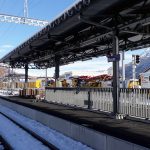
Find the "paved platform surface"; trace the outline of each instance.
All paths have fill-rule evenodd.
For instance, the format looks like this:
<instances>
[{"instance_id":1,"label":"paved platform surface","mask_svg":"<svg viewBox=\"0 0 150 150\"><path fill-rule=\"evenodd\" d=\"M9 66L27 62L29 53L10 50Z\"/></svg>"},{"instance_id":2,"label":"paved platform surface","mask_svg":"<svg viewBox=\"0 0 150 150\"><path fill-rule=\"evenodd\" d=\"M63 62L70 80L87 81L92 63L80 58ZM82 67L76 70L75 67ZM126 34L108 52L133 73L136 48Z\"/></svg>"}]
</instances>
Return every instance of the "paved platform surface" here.
<instances>
[{"instance_id":1,"label":"paved platform surface","mask_svg":"<svg viewBox=\"0 0 150 150\"><path fill-rule=\"evenodd\" d=\"M6 100L14 102L31 108L36 109L49 114L68 120L73 122L87 127L98 131L124 140L143 146L150 148L150 124L137 121L127 120L118 120L114 119L108 115L105 114L92 112L88 111L78 108L72 108L68 106L58 105L53 103L41 102L33 102L33 99L28 99L9 96L11 97L2 97L0 98L5 98Z\"/></svg>"}]
</instances>

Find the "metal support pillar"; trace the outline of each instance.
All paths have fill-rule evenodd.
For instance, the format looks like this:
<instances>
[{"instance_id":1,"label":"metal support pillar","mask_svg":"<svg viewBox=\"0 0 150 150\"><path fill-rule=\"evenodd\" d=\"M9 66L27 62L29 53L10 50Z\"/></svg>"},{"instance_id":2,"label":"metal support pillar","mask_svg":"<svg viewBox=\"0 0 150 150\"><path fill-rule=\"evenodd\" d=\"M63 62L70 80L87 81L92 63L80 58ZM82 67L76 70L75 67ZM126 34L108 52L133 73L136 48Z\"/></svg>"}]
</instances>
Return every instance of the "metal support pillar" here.
<instances>
[{"instance_id":1,"label":"metal support pillar","mask_svg":"<svg viewBox=\"0 0 150 150\"><path fill-rule=\"evenodd\" d=\"M10 89L11 87L11 92L12 94L14 87L15 89L14 84L14 74L13 67L10 68L12 68L11 79L11 84Z\"/></svg>"},{"instance_id":2,"label":"metal support pillar","mask_svg":"<svg viewBox=\"0 0 150 150\"><path fill-rule=\"evenodd\" d=\"M9 90L10 90L11 86L11 80L10 76L11 72L10 67L9 65L8 71L8 75L7 82L8 80L7 89L7 95Z\"/></svg>"},{"instance_id":3,"label":"metal support pillar","mask_svg":"<svg viewBox=\"0 0 150 150\"><path fill-rule=\"evenodd\" d=\"M60 61L60 57L59 56L55 56L55 88L56 86L56 82L58 81L59 75L59 69Z\"/></svg>"},{"instance_id":4,"label":"metal support pillar","mask_svg":"<svg viewBox=\"0 0 150 150\"><path fill-rule=\"evenodd\" d=\"M48 83L47 71L47 67L45 70L45 87L48 86L47 81Z\"/></svg>"},{"instance_id":5,"label":"metal support pillar","mask_svg":"<svg viewBox=\"0 0 150 150\"><path fill-rule=\"evenodd\" d=\"M122 51L122 88L125 88L125 65L124 61L125 57L125 53L126 52Z\"/></svg>"},{"instance_id":6,"label":"metal support pillar","mask_svg":"<svg viewBox=\"0 0 150 150\"><path fill-rule=\"evenodd\" d=\"M28 64L25 64L25 88L27 88L28 78Z\"/></svg>"},{"instance_id":7,"label":"metal support pillar","mask_svg":"<svg viewBox=\"0 0 150 150\"><path fill-rule=\"evenodd\" d=\"M119 74L119 61L114 61L113 64L113 115L116 116L117 116L118 113L119 115L119 87L120 89L119 85L120 87ZM118 35L118 31L115 31L113 37L113 55L118 55L119 53L119 44Z\"/></svg>"}]
</instances>

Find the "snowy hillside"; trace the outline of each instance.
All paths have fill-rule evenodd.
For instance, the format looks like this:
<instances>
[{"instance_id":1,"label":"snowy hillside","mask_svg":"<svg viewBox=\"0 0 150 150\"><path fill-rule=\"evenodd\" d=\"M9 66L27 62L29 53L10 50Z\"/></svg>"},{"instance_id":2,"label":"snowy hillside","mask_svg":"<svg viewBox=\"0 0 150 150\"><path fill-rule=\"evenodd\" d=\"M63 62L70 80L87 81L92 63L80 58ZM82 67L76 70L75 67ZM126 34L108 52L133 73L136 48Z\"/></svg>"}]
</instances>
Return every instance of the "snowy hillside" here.
<instances>
[{"instance_id":1,"label":"snowy hillside","mask_svg":"<svg viewBox=\"0 0 150 150\"><path fill-rule=\"evenodd\" d=\"M139 74L143 72L149 68L150 68L150 53L146 53L145 55L141 56L140 57L140 62L136 67L136 76L138 79ZM129 63L128 65L127 63L125 69L126 67L126 72L125 70L126 74L126 78L128 79L131 79L132 77L132 63Z\"/></svg>"}]
</instances>

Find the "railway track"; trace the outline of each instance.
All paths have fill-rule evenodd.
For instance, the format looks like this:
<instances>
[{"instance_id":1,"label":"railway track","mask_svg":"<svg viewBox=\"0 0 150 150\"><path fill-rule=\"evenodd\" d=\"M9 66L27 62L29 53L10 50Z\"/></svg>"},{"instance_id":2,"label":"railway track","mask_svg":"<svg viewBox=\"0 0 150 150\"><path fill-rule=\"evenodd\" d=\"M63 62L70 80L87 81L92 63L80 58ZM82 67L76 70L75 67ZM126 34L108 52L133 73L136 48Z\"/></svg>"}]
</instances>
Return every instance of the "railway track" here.
<instances>
[{"instance_id":1,"label":"railway track","mask_svg":"<svg viewBox=\"0 0 150 150\"><path fill-rule=\"evenodd\" d=\"M8 150L12 149L10 145L9 145L5 139L0 136L0 150Z\"/></svg>"},{"instance_id":2,"label":"railway track","mask_svg":"<svg viewBox=\"0 0 150 150\"><path fill-rule=\"evenodd\" d=\"M45 146L49 148L51 150L59 150L59 148L58 148L54 145L50 143L40 136L34 132L32 130L25 127L14 120L5 114L1 112L0 111L0 115L4 116L6 118L12 122L17 126L29 134L34 138L39 141ZM1 143L2 141L2 145L4 145L4 150L13 150L13 149L10 144L5 141L5 138L4 140L1 136L0 139Z\"/></svg>"}]
</instances>

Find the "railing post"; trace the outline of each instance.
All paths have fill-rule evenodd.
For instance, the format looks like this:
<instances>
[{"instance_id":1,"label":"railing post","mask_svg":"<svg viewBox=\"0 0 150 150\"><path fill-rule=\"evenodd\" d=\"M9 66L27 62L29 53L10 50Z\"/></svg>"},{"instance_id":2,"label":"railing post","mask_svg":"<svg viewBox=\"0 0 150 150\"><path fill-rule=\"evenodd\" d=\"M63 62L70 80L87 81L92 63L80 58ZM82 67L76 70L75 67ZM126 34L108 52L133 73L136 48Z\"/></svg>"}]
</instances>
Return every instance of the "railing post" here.
<instances>
[{"instance_id":1,"label":"railing post","mask_svg":"<svg viewBox=\"0 0 150 150\"><path fill-rule=\"evenodd\" d=\"M88 92L88 109L92 109L92 108L91 95L90 89Z\"/></svg>"}]
</instances>

